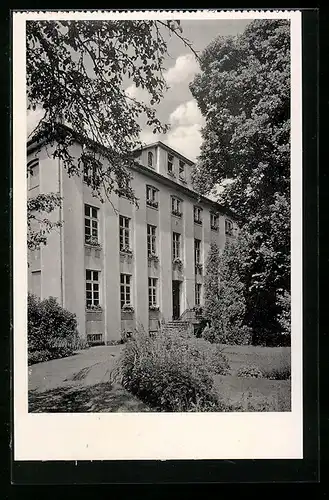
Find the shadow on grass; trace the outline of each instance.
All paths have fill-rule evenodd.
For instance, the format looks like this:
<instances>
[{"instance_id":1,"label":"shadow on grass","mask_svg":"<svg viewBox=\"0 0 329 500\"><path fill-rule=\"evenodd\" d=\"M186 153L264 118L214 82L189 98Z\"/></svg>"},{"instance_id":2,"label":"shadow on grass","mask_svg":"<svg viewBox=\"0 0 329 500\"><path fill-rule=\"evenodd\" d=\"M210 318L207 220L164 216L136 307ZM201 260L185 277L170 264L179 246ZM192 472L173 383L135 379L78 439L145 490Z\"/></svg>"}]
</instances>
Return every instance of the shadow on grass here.
<instances>
[{"instance_id":1,"label":"shadow on grass","mask_svg":"<svg viewBox=\"0 0 329 500\"><path fill-rule=\"evenodd\" d=\"M74 386L58 388L43 392L29 391L29 412L48 412L52 413L83 412L142 412L151 411L147 406L129 393L118 384L112 385L108 382L104 382L90 386Z\"/></svg>"}]
</instances>

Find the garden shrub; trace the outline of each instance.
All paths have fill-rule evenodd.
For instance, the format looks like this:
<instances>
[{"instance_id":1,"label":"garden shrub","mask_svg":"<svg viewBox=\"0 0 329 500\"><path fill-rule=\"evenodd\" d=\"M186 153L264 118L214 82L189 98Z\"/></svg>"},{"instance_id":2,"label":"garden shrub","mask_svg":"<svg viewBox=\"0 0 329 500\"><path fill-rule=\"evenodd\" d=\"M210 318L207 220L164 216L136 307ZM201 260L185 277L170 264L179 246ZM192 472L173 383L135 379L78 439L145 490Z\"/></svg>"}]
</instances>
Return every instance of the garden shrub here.
<instances>
[{"instance_id":1,"label":"garden shrub","mask_svg":"<svg viewBox=\"0 0 329 500\"><path fill-rule=\"evenodd\" d=\"M196 338L183 333L171 332L151 338L143 332L136 332L133 338L127 342L118 364L116 375L124 387L146 403L160 411L222 411L226 407L220 400L213 387L213 380L210 369L222 373L227 367L227 362L222 354L216 350L219 360L214 362L215 350L210 354L210 346Z\"/></svg>"},{"instance_id":2,"label":"garden shrub","mask_svg":"<svg viewBox=\"0 0 329 500\"><path fill-rule=\"evenodd\" d=\"M266 378L272 380L289 380L291 377L291 370L290 366L282 366L280 367L276 367L262 370L264 378Z\"/></svg>"},{"instance_id":3,"label":"garden shrub","mask_svg":"<svg viewBox=\"0 0 329 500\"><path fill-rule=\"evenodd\" d=\"M50 297L41 301L35 296L29 293L28 298L28 356L30 364L34 362L45 361L49 359L59 358L71 355L77 350L84 347L79 337L77 329L77 322L75 314L70 312L59 305L56 298Z\"/></svg>"},{"instance_id":4,"label":"garden shrub","mask_svg":"<svg viewBox=\"0 0 329 500\"><path fill-rule=\"evenodd\" d=\"M238 377L247 378L261 378L263 377L263 373L260 369L260 368L255 365L246 365L240 366L236 373L237 378Z\"/></svg>"}]
</instances>

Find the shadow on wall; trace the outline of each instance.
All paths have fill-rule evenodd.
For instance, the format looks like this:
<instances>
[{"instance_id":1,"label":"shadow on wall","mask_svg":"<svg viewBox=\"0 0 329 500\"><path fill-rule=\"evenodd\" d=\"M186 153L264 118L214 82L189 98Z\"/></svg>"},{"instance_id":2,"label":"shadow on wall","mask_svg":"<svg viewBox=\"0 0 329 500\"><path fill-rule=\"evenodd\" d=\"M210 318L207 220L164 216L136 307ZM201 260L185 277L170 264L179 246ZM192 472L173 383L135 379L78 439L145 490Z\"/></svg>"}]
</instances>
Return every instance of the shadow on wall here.
<instances>
[{"instance_id":1,"label":"shadow on wall","mask_svg":"<svg viewBox=\"0 0 329 500\"><path fill-rule=\"evenodd\" d=\"M70 412L140 412L151 411L146 405L137 399L120 386L116 384L113 385L109 382L104 382L88 387L64 387L53 389L45 392L29 391L29 412L49 412L53 413Z\"/></svg>"}]
</instances>

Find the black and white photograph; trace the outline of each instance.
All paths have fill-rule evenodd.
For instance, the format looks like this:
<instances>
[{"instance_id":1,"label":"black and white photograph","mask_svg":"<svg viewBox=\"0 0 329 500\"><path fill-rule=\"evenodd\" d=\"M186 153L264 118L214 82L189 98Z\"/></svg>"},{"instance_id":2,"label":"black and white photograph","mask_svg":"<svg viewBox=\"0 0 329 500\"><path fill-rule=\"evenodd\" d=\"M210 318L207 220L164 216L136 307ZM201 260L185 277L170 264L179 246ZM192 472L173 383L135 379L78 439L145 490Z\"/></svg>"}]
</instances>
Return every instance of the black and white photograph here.
<instances>
[{"instance_id":1,"label":"black and white photograph","mask_svg":"<svg viewBox=\"0 0 329 500\"><path fill-rule=\"evenodd\" d=\"M206 418L238 416L241 427L249 418L273 414L289 419L283 442L291 432L293 411L301 412L301 329L300 310L301 278L298 274L300 247L292 251L292 242L298 246L301 173L299 125L299 71L292 71L292 23L298 27L298 13L252 13L205 15L160 12L111 15L107 13L16 13L17 23L25 26L13 55L23 72L14 76L16 107L20 110L14 142L25 157L24 167L13 173L16 192L16 233L26 249L19 248L23 277L16 276L26 329L15 336L16 362L26 370L25 397L16 402L16 412L24 411L25 419L50 414L53 423L70 414L71 426L76 414L126 415L127 427L134 417L160 420L176 413L195 422L193 414ZM208 439L217 441L215 428L209 423ZM275 424L272 446L281 427ZM284 454L278 443L273 454ZM298 70L298 46L293 55ZM301 443L289 453L298 455ZM295 407L291 393L296 383ZM296 226L292 225L293 213L297 214ZM297 307L293 311L295 285ZM294 257L297 271L291 270Z\"/></svg>"}]
</instances>

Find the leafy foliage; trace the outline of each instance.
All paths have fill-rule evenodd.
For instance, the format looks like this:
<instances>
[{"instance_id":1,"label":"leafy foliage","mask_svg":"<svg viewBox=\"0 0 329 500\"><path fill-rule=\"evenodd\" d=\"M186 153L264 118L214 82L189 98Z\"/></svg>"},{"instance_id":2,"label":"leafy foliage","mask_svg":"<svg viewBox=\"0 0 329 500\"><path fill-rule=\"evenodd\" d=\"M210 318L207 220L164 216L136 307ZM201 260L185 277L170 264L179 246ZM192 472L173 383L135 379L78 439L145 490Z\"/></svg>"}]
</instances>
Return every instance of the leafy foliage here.
<instances>
[{"instance_id":1,"label":"leafy foliage","mask_svg":"<svg viewBox=\"0 0 329 500\"><path fill-rule=\"evenodd\" d=\"M51 359L59 358L71 355L82 346L77 331L77 322L75 314L70 312L59 305L56 298L50 297L42 301L32 294L28 294L28 347L29 363L43 361Z\"/></svg>"},{"instance_id":2,"label":"leafy foliage","mask_svg":"<svg viewBox=\"0 0 329 500\"><path fill-rule=\"evenodd\" d=\"M277 295L290 290L290 63L289 23L284 20L258 20L250 23L243 34L236 37L219 37L207 47L200 58L201 72L191 84L191 90L206 120L200 157L193 175L195 187L204 194L219 185L225 187L218 196L220 202L234 211L248 241L247 265L240 278L245 288L246 308L246 321L258 335L261 331L266 335L275 334L280 328L276 317L280 312L277 302Z\"/></svg>"},{"instance_id":3,"label":"leafy foliage","mask_svg":"<svg viewBox=\"0 0 329 500\"><path fill-rule=\"evenodd\" d=\"M28 245L28 249L31 250L39 249L41 245L45 245L47 242L47 237L52 230L61 226L63 221L57 220L53 220L46 215L53 213L55 209L61 205L62 200L58 193L48 193L46 194L39 194L36 196L32 197L27 200L27 223L28 233L27 237Z\"/></svg>"},{"instance_id":4,"label":"leafy foliage","mask_svg":"<svg viewBox=\"0 0 329 500\"><path fill-rule=\"evenodd\" d=\"M244 365L240 367L237 371L236 375L239 377L246 378L262 378L263 374L261 370L256 365L252 365L248 364L250 365Z\"/></svg>"},{"instance_id":5,"label":"leafy foliage","mask_svg":"<svg viewBox=\"0 0 329 500\"><path fill-rule=\"evenodd\" d=\"M141 400L160 411L223 411L224 406L213 389L213 381L211 373L226 373L228 366L227 360L219 350L215 350L207 343L183 333L173 332L151 338L143 332L137 332L131 340L126 344L118 366L116 375L124 387L140 398Z\"/></svg>"}]
</instances>

